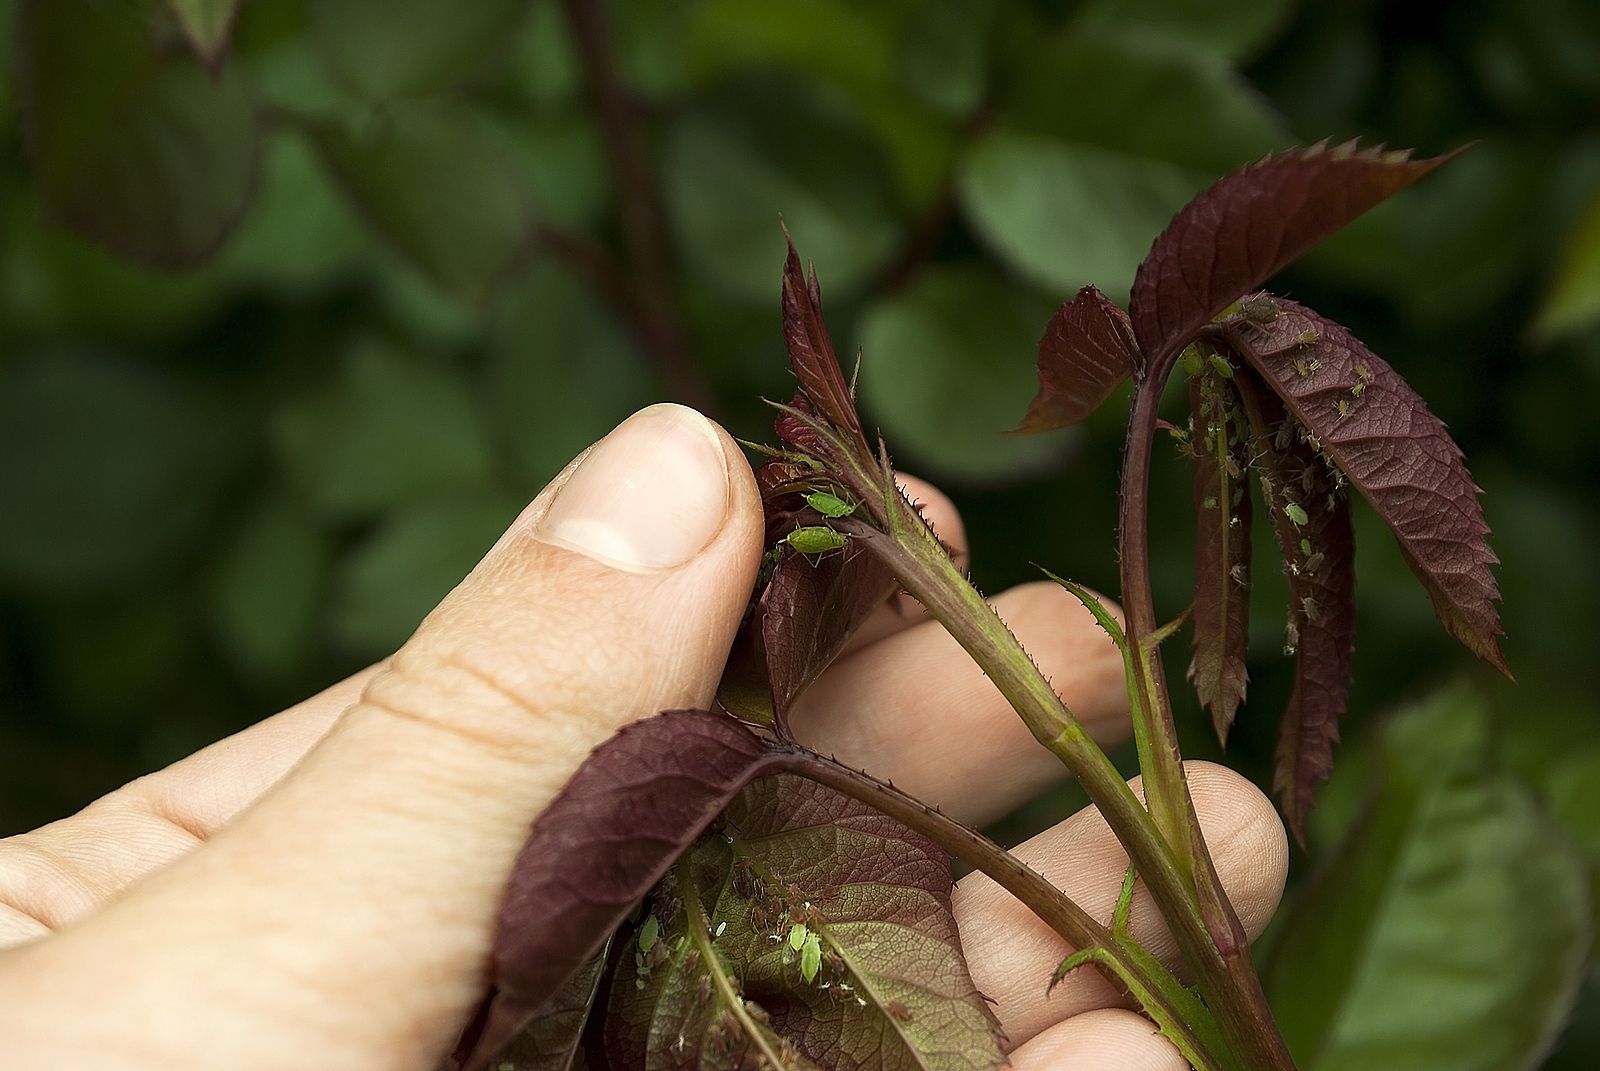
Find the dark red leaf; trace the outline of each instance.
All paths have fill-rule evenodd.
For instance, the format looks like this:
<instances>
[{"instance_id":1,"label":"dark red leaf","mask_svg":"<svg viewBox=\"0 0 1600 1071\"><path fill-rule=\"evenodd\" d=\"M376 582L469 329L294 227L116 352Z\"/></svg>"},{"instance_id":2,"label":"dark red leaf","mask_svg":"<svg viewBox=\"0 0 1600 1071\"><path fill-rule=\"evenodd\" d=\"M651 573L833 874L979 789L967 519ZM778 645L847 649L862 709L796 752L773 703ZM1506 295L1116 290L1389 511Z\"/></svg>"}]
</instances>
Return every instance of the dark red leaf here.
<instances>
[{"instance_id":1,"label":"dark red leaf","mask_svg":"<svg viewBox=\"0 0 1600 1071\"><path fill-rule=\"evenodd\" d=\"M1130 305L1133 330L1146 359L1154 365L1177 351L1200 328L1228 306L1348 223L1457 155L1412 160L1409 150L1360 149L1351 142L1330 148L1325 143L1264 158L1220 180L1189 203L1158 238L1135 276Z\"/></svg>"},{"instance_id":2,"label":"dark red leaf","mask_svg":"<svg viewBox=\"0 0 1600 1071\"><path fill-rule=\"evenodd\" d=\"M778 565L761 604L763 645L769 670L775 713L779 727L785 726L787 715L795 700L823 673L870 614L898 588L892 571L876 556L848 544L842 550L818 557L787 550Z\"/></svg>"},{"instance_id":3,"label":"dark red leaf","mask_svg":"<svg viewBox=\"0 0 1600 1071\"><path fill-rule=\"evenodd\" d=\"M535 1011L522 1031L504 1048L494 1056L493 1071L573 1071L582 1067L580 1048L600 987L606 960L603 952L590 959L548 1000Z\"/></svg>"},{"instance_id":4,"label":"dark red leaf","mask_svg":"<svg viewBox=\"0 0 1600 1071\"><path fill-rule=\"evenodd\" d=\"M793 242L785 228L788 250L782 286L782 323L792 369L800 384L801 391L813 414L845 433L871 457L871 452L864 437L850 386L846 383L823 316L819 286L814 269L807 277Z\"/></svg>"},{"instance_id":5,"label":"dark red leaf","mask_svg":"<svg viewBox=\"0 0 1600 1071\"><path fill-rule=\"evenodd\" d=\"M1254 319L1241 316L1228 322L1225 333L1332 460L1384 520L1398 540L1410 566L1423 583L1444 626L1478 656L1504 672L1506 667L1496 639L1502 632L1496 605L1500 595L1491 567L1499 561L1490 547L1478 489L1446 427L1402 377L1339 325L1294 302L1262 296Z\"/></svg>"},{"instance_id":6,"label":"dark red leaf","mask_svg":"<svg viewBox=\"0 0 1600 1071\"><path fill-rule=\"evenodd\" d=\"M1294 686L1279 727L1274 786L1289 828L1303 844L1306 817L1318 787L1329 778L1340 720L1346 709L1355 626L1353 529L1348 498L1332 465L1318 453L1304 429L1286 413L1280 401L1247 371L1241 371L1237 383L1254 428L1253 461L1289 578L1291 600L1284 649L1295 657Z\"/></svg>"},{"instance_id":7,"label":"dark red leaf","mask_svg":"<svg viewBox=\"0 0 1600 1071\"><path fill-rule=\"evenodd\" d=\"M752 1057L764 1046L782 1065L882 1071L985 1071L1003 1062L996 1021L967 971L950 900L953 881L949 857L938 845L864 804L795 775L765 776L739 794L718 827L687 854L649 906L652 950L645 954L637 937L624 948L606 1007L605 1045L611 1066L718 1071L771 1066ZM791 938L796 922L816 945L810 976ZM685 1039L665 1053L661 1038Z\"/></svg>"},{"instance_id":8,"label":"dark red leaf","mask_svg":"<svg viewBox=\"0 0 1600 1071\"><path fill-rule=\"evenodd\" d=\"M1094 286L1085 286L1071 302L1063 303L1047 326L1038 348L1039 390L1016 433L1031 433L1069 426L1085 419L1136 369L1137 357L1128 316Z\"/></svg>"},{"instance_id":9,"label":"dark red leaf","mask_svg":"<svg viewBox=\"0 0 1600 1071\"><path fill-rule=\"evenodd\" d=\"M1224 742L1249 683L1246 662L1249 610L1252 507L1245 471L1249 463L1250 430L1229 382L1210 372L1190 379L1191 422L1190 446L1194 459L1193 497L1197 536L1193 637L1194 653L1189 673L1201 703L1210 712L1220 741Z\"/></svg>"},{"instance_id":10,"label":"dark red leaf","mask_svg":"<svg viewBox=\"0 0 1600 1071\"><path fill-rule=\"evenodd\" d=\"M611 933L745 784L782 761L782 755L728 717L699 711L671 711L629 726L595 750L536 823L516 862L500 917L494 952L494 981L498 992L478 1049L480 1056L491 1055L521 1031L532 1014L561 989L579 967L595 955Z\"/></svg>"}]
</instances>

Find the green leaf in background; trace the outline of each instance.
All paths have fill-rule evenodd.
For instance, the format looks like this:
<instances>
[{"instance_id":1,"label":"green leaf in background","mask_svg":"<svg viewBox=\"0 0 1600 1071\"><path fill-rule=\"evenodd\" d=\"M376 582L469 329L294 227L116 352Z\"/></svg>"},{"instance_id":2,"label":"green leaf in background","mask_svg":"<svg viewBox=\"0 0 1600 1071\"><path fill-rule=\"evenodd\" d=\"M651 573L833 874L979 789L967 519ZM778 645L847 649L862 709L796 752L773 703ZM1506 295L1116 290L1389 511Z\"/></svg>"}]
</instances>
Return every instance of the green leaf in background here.
<instances>
[{"instance_id":1,"label":"green leaf in background","mask_svg":"<svg viewBox=\"0 0 1600 1071\"><path fill-rule=\"evenodd\" d=\"M246 518L222 556L212 583L211 616L220 642L237 667L249 678L282 681L306 661L314 646L331 552L330 540L313 520L286 502L267 501Z\"/></svg>"},{"instance_id":2,"label":"green leaf in background","mask_svg":"<svg viewBox=\"0 0 1600 1071\"><path fill-rule=\"evenodd\" d=\"M1229 59L1236 59L1254 54L1285 25L1293 6L1290 0L1092 0L1081 9L1079 17L1085 25L1132 28L1170 39L1198 51Z\"/></svg>"},{"instance_id":3,"label":"green leaf in background","mask_svg":"<svg viewBox=\"0 0 1600 1071\"><path fill-rule=\"evenodd\" d=\"M125 257L157 266L178 267L199 263L215 251L242 216L253 189L257 155L257 118L243 74L232 64L212 76L192 54L158 50L138 6L125 3L68 4L49 0L24 0L19 5L16 56L36 188L50 218L80 232Z\"/></svg>"},{"instance_id":4,"label":"green leaf in background","mask_svg":"<svg viewBox=\"0 0 1600 1071\"><path fill-rule=\"evenodd\" d=\"M318 124L312 134L325 163L358 212L385 241L445 291L469 303L482 303L497 282L530 250L536 225L528 179L495 127L472 110L440 101L393 106L357 125Z\"/></svg>"},{"instance_id":5,"label":"green leaf in background","mask_svg":"<svg viewBox=\"0 0 1600 1071\"><path fill-rule=\"evenodd\" d=\"M1054 436L1018 438L1004 436L1027 408L1037 386L1034 364L1039 335L1050 314L1050 304L980 266L967 265L927 268L905 290L867 310L861 330L862 362L860 376L863 405L869 420L881 421L884 434L913 458L951 476L969 480L1018 477L1063 454L1063 438Z\"/></svg>"},{"instance_id":6,"label":"green leaf in background","mask_svg":"<svg viewBox=\"0 0 1600 1071\"><path fill-rule=\"evenodd\" d=\"M278 414L276 437L291 483L322 511L334 517L365 516L430 492L485 485L493 463L483 415L468 383L455 371L406 356L374 341L357 345L345 359L336 378L327 381L318 392Z\"/></svg>"},{"instance_id":7,"label":"green leaf in background","mask_svg":"<svg viewBox=\"0 0 1600 1071\"><path fill-rule=\"evenodd\" d=\"M1490 761L1487 711L1471 693L1455 689L1403 714L1383 729L1379 744L1380 784L1370 806L1326 874L1295 907L1274 949L1267 983L1280 1023L1304 1071L1508 1071L1534 1067L1550 1047L1576 996L1591 936L1586 869L1563 833L1535 804L1529 792Z\"/></svg>"},{"instance_id":8,"label":"green leaf in background","mask_svg":"<svg viewBox=\"0 0 1600 1071\"><path fill-rule=\"evenodd\" d=\"M349 652L370 658L397 650L431 609L478 563L526 504L519 498L486 493L455 494L415 501L391 513L366 542L339 564L331 612L333 638Z\"/></svg>"},{"instance_id":9,"label":"green leaf in background","mask_svg":"<svg viewBox=\"0 0 1600 1071\"><path fill-rule=\"evenodd\" d=\"M1117 300L1125 299L1136 266L1175 210L1221 174L1288 141L1282 121L1261 96L1231 70L1217 61L1158 38L1101 30L1079 31L1042 40L1003 93L1009 127L994 131L971 148L959 171L957 194L982 240L1005 262L1028 279L1062 292L1092 283Z\"/></svg>"},{"instance_id":10,"label":"green leaf in background","mask_svg":"<svg viewBox=\"0 0 1600 1071\"><path fill-rule=\"evenodd\" d=\"M236 236L216 261L221 274L240 284L282 288L291 292L317 289L358 270L373 250L373 244L321 167L314 151L297 132L285 129L266 138L263 170L256 204Z\"/></svg>"},{"instance_id":11,"label":"green leaf in background","mask_svg":"<svg viewBox=\"0 0 1600 1071\"><path fill-rule=\"evenodd\" d=\"M1202 185L1196 173L1159 161L1140 160L1107 150L1014 131L994 131L973 147L964 162L959 187L962 203L981 237L1006 263L1026 279L1066 295L1085 285L1098 285L1114 300L1125 305L1136 267L1168 221Z\"/></svg>"},{"instance_id":12,"label":"green leaf in background","mask_svg":"<svg viewBox=\"0 0 1600 1071\"><path fill-rule=\"evenodd\" d=\"M573 274L552 264L540 264L507 295L490 328L487 376L488 395L500 436L509 445L511 456L530 488L541 487L592 442L637 409L659 398L658 389L628 331Z\"/></svg>"},{"instance_id":13,"label":"green leaf in background","mask_svg":"<svg viewBox=\"0 0 1600 1071\"><path fill-rule=\"evenodd\" d=\"M241 459L241 421L191 386L147 362L119 361L80 353L22 360L0 369L0 494L5 520L0 526L0 586L78 594L138 583L149 570L196 542L211 523L218 500Z\"/></svg>"},{"instance_id":14,"label":"green leaf in background","mask_svg":"<svg viewBox=\"0 0 1600 1071\"><path fill-rule=\"evenodd\" d=\"M956 117L967 116L982 103L987 86L991 33L999 5L995 0L919 0L902 6L902 19L895 37L895 63L900 80L917 96L939 110Z\"/></svg>"},{"instance_id":15,"label":"green leaf in background","mask_svg":"<svg viewBox=\"0 0 1600 1071\"><path fill-rule=\"evenodd\" d=\"M486 59L508 48L529 6L529 0L362 0L309 0L310 29L315 43L334 76L358 95L377 100L444 89L465 79L483 66Z\"/></svg>"},{"instance_id":16,"label":"green leaf in background","mask_svg":"<svg viewBox=\"0 0 1600 1071\"><path fill-rule=\"evenodd\" d=\"M815 263L830 296L855 291L895 253L899 229L881 150L846 110L796 85L783 88L764 82L744 85L682 116L668 130L663 163L665 197L677 239L692 265L732 297L776 307L776 276L784 261L784 240L778 224L781 215L799 245Z\"/></svg>"},{"instance_id":17,"label":"green leaf in background","mask_svg":"<svg viewBox=\"0 0 1600 1071\"><path fill-rule=\"evenodd\" d=\"M241 0L165 0L200 58L209 64L216 64L225 50Z\"/></svg>"},{"instance_id":18,"label":"green leaf in background","mask_svg":"<svg viewBox=\"0 0 1600 1071\"><path fill-rule=\"evenodd\" d=\"M1597 190L1582 214L1574 223L1565 248L1556 267L1554 279L1536 319L1535 330L1543 338L1553 338L1593 324L1600 316L1600 190Z\"/></svg>"}]
</instances>

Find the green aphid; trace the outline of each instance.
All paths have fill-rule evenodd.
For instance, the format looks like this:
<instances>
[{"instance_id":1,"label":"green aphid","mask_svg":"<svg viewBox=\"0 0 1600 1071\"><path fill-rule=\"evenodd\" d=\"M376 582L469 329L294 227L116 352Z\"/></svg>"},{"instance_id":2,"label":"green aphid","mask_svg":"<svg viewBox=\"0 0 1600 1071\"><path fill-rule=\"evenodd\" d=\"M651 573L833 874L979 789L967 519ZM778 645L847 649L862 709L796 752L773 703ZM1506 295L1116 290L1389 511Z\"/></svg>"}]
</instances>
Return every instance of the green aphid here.
<instances>
[{"instance_id":1,"label":"green aphid","mask_svg":"<svg viewBox=\"0 0 1600 1071\"><path fill-rule=\"evenodd\" d=\"M1309 540L1303 538L1299 544L1301 552L1306 555L1310 555L1312 552L1312 546Z\"/></svg>"},{"instance_id":2,"label":"green aphid","mask_svg":"<svg viewBox=\"0 0 1600 1071\"><path fill-rule=\"evenodd\" d=\"M846 536L826 526L808 526L795 529L782 540L795 550L803 554L817 555L844 548L848 541Z\"/></svg>"},{"instance_id":3,"label":"green aphid","mask_svg":"<svg viewBox=\"0 0 1600 1071\"><path fill-rule=\"evenodd\" d=\"M788 940L789 946L796 951L801 951L810 936L807 926L802 923L794 923L791 929Z\"/></svg>"},{"instance_id":4,"label":"green aphid","mask_svg":"<svg viewBox=\"0 0 1600 1071\"><path fill-rule=\"evenodd\" d=\"M1204 360L1198 352L1191 347L1184 350L1182 357L1183 368L1188 376L1193 377L1201 375L1205 367Z\"/></svg>"},{"instance_id":5,"label":"green aphid","mask_svg":"<svg viewBox=\"0 0 1600 1071\"><path fill-rule=\"evenodd\" d=\"M1299 505L1289 501L1284 507L1285 513L1291 522L1297 527L1307 525L1309 518L1305 510Z\"/></svg>"},{"instance_id":6,"label":"green aphid","mask_svg":"<svg viewBox=\"0 0 1600 1071\"><path fill-rule=\"evenodd\" d=\"M1234 369L1230 362L1224 357L1218 354L1212 354L1209 358L1210 367L1219 375L1226 379L1232 379L1234 375Z\"/></svg>"},{"instance_id":7,"label":"green aphid","mask_svg":"<svg viewBox=\"0 0 1600 1071\"><path fill-rule=\"evenodd\" d=\"M655 946L659 938L660 926L659 919L654 915L650 915L640 929L638 941L640 951L647 953Z\"/></svg>"},{"instance_id":8,"label":"green aphid","mask_svg":"<svg viewBox=\"0 0 1600 1071\"><path fill-rule=\"evenodd\" d=\"M828 492L816 491L806 495L805 500L810 507L825 517L832 519L843 518L854 513L856 506Z\"/></svg>"},{"instance_id":9,"label":"green aphid","mask_svg":"<svg viewBox=\"0 0 1600 1071\"><path fill-rule=\"evenodd\" d=\"M822 961L822 953L819 936L814 933L808 933L801 950L800 969L803 977L809 983L815 981L820 969Z\"/></svg>"}]
</instances>

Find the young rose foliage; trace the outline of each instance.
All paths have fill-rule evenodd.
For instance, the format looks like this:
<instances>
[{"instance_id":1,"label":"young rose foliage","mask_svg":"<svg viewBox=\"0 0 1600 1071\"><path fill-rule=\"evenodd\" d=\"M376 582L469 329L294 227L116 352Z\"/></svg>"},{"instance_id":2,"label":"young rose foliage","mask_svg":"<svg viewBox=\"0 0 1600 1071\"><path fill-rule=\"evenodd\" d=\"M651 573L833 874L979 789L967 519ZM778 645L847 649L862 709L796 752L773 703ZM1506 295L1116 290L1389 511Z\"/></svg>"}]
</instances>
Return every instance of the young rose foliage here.
<instances>
[{"instance_id":1,"label":"young rose foliage","mask_svg":"<svg viewBox=\"0 0 1600 1071\"><path fill-rule=\"evenodd\" d=\"M982 1071L1004 1063L998 1025L967 971L950 906L953 872L944 849L900 823L832 789L789 774L822 761L789 739L787 716L794 702L838 654L855 630L896 588L891 571L832 527L865 509L874 485L822 476L823 461L875 464L821 317L820 287L805 275L791 245L783 289L784 328L801 391L780 411L776 428L783 445L756 474L767 514L768 560L719 692L719 712L675 711L630 726L595 751L536 824L515 865L495 942L493 991L459 1045L452 1067L558 1071L574 1068L803 1069L849 1057L850 1067ZM798 926L806 930L799 950L777 940Z\"/></svg>"},{"instance_id":2,"label":"young rose foliage","mask_svg":"<svg viewBox=\"0 0 1600 1071\"><path fill-rule=\"evenodd\" d=\"M1340 326L1295 303L1252 291L1308 249L1456 155L1414 160L1408 152L1322 144L1265 158L1221 180L1179 212L1137 271L1126 320L1092 287L1082 291L1053 318L1039 346L1040 390L1019 431L1038 431L1082 421L1127 375L1152 409L1181 353L1191 377L1189 451L1194 460L1197 549L1192 680L1223 737L1246 691L1244 648L1248 619L1250 499L1244 470L1255 470L1290 578L1292 599L1285 649L1296 658L1296 688L1281 723L1275 786L1290 826L1299 837L1316 787L1326 780L1346 699L1354 620L1353 547L1345 489L1354 486L1390 527L1446 628L1478 656L1505 672L1499 645L1498 592L1478 490L1445 427L1398 374ZM1139 500L1123 502L1124 520L1147 507Z\"/></svg>"}]
</instances>

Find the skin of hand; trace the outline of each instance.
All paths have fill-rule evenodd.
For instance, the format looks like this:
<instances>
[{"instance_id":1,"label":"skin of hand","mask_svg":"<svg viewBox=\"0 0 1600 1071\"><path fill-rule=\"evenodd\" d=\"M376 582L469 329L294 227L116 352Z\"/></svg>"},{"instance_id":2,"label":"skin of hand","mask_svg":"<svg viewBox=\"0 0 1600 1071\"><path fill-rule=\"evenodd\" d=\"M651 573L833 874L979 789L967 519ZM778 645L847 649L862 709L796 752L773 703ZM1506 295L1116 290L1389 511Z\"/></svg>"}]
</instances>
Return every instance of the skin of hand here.
<instances>
[{"instance_id":1,"label":"skin of hand","mask_svg":"<svg viewBox=\"0 0 1600 1071\"><path fill-rule=\"evenodd\" d=\"M762 554L762 514L750 469L730 437L692 410L661 404L639 412L563 470L392 659L46 827L0 842L0 1029L7 1067L258 1071L340 1067L432 1071L484 991L498 900L527 829L590 751L623 724L665 709L709 703ZM795 712L797 735L974 822L991 820L1056 782L1063 772L943 630L912 604L883 607ZM1186 1063L1092 971L1078 971L1047 995L1045 982L1068 948L1002 890L976 874L960 882L953 900L975 981L995 1003L1017 1069L1180 1070ZM994 602L1072 708L1106 745L1129 731L1119 656L1082 608L1051 584L1002 593ZM1252 936L1275 911L1287 869L1287 841L1270 805L1252 785L1222 767L1190 764L1191 790L1222 878ZM1016 848L1019 854L1103 920L1109 918L1127 860L1100 816L1090 809ZM947 543L963 545L959 516L936 490L905 481ZM1141 889L1132 916L1135 934L1171 963L1174 945Z\"/></svg>"}]
</instances>

